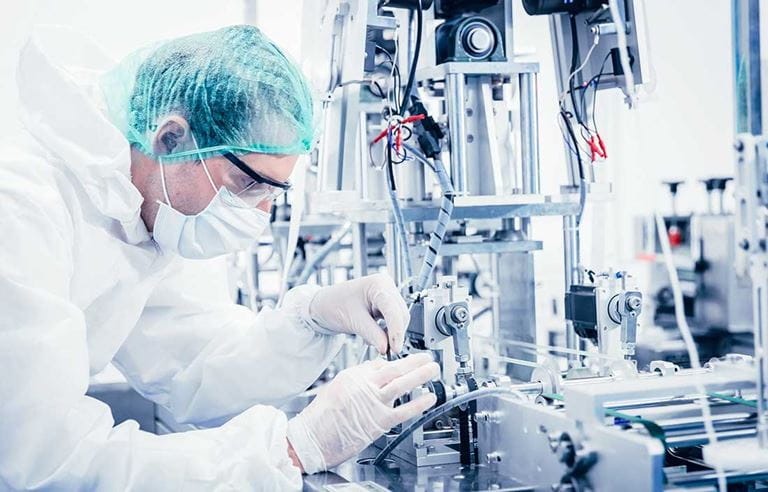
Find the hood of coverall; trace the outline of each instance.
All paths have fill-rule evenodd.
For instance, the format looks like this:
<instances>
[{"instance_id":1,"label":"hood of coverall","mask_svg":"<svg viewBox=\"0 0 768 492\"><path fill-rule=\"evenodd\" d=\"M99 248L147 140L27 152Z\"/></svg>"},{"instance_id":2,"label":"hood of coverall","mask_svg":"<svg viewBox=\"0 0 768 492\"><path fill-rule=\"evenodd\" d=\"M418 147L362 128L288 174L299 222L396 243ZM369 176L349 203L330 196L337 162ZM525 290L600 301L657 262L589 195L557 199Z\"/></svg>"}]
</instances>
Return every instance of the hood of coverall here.
<instances>
[{"instance_id":1,"label":"hood of coverall","mask_svg":"<svg viewBox=\"0 0 768 492\"><path fill-rule=\"evenodd\" d=\"M17 72L17 81L23 123L35 139L55 158L52 164L66 167L82 185L96 208L103 214L120 222L130 242L135 243L149 237L140 216L140 206L144 198L130 180L130 147L124 136L107 118L99 84L99 76L117 63L87 37L71 29L57 26L36 26L22 51Z\"/></svg>"}]
</instances>

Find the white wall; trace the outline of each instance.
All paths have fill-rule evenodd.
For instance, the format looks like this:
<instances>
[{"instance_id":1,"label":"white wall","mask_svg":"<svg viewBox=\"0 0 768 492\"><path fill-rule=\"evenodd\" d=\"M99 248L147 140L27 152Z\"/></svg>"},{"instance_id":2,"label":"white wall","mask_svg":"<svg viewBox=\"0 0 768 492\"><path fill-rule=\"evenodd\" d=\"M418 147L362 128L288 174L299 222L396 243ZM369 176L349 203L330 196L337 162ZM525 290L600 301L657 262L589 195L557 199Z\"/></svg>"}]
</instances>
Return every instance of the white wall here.
<instances>
[{"instance_id":1,"label":"white wall","mask_svg":"<svg viewBox=\"0 0 768 492\"><path fill-rule=\"evenodd\" d=\"M5 134L15 126L16 108L15 70L18 51L28 35L31 26L35 24L57 24L71 26L89 35L117 58L153 41L217 28L225 25L243 22L245 10L244 0L164 0L160 1L146 0L118 1L90 0L3 0L0 18L0 107L4 109L0 115L0 134Z\"/></svg>"}]
</instances>

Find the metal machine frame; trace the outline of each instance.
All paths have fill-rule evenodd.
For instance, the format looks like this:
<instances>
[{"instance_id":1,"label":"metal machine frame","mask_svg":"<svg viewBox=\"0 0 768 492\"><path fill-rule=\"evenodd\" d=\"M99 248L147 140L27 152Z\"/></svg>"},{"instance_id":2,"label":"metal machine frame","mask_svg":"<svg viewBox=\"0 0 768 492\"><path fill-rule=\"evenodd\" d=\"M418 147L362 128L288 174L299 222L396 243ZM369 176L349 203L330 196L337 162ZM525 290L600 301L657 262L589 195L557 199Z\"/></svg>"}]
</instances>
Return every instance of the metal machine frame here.
<instances>
[{"instance_id":1,"label":"metal machine frame","mask_svg":"<svg viewBox=\"0 0 768 492\"><path fill-rule=\"evenodd\" d=\"M568 153L569 181L560 194L542 194L538 147L537 62L515 57L511 39L511 0L482 3L476 14L493 3L495 21L502 17L506 60L437 62L436 56L425 56L415 77L420 97L449 137L437 158L449 163L454 206L441 251L443 273L455 274L455 257L461 254L490 254L493 280L505 296L493 298L493 329L490 339L508 368L505 375L486 374L472 368L471 297L451 279L438 279L426 290L408 293L414 314L409 331L409 350L433 350L444 368L437 392L447 404L484 386L506 389L508 396L465 404L441 416L442 428L433 423L416 428L393 452L396 461L384 470L351 463L339 468L338 474L374 490L403 484L511 488L518 490L613 490L618 476L626 490L651 491L716 483L717 477L693 455L708 439L698 399L707 398L719 439L758 439L762 447L768 446L765 392L768 362L763 352L768 345L768 140L762 135L759 50L759 1L734 0L737 66L746 66L747 79L737 78L737 131L738 271L753 280L756 359L734 355L711 361L701 370L686 370L665 361L653 361L650 372L639 372L633 362L635 329L641 306L641 292L609 278L596 282L591 294L577 299L593 311L575 303L565 331L569 369L563 373L558 365L523 348L527 343L536 347L533 251L542 248L531 226L532 216L563 216L566 292L584 294L578 287L586 287L579 256L579 222L586 196L597 189L590 170ZM397 55L412 60L414 19L411 0L339 0L334 19L331 80L326 104L326 142L317 157L320 187L310 202L311 214L342 214L352 225L356 275L368 273L367 245L372 227L384 227L386 266L399 283L407 283L405 264L429 253L427 238L444 209L429 192L431 183L423 166L411 164L398 168L401 212L393 212L385 193L383 172L368 165L367 144L379 130L381 106L362 101L359 81L366 76L366 42L372 30L401 29L408 47ZM575 44L585 47L596 32L608 39L603 58L616 49L619 37L627 36L627 45L639 50L642 41L641 19L634 0L620 1L627 33L616 33L593 12L577 13L574 24L568 13L550 16L560 92L569 85L572 69L568 62ZM501 110L515 129L515 159L501 153L498 143ZM574 323L594 323L597 351L585 352ZM768 472L727 471L729 482L753 483L768 478ZM599 55L574 80L580 85L601 70ZM633 89L623 76L613 76L601 88L624 87L631 105ZM631 68L637 84L647 76L642 56L637 50ZM338 490L324 478L308 481L325 490ZM407 243L399 241L398 214L402 215ZM404 428L384 437L378 447L387 446ZM424 14L431 22L437 15L428 8Z\"/></svg>"}]
</instances>

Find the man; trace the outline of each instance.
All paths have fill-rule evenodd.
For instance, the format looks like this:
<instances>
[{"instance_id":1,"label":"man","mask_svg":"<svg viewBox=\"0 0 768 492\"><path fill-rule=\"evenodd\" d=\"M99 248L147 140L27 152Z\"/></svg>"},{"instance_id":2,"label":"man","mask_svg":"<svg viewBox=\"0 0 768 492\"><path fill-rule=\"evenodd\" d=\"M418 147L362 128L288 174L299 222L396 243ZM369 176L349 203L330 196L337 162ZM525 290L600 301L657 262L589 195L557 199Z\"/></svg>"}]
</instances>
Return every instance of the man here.
<instances>
[{"instance_id":1,"label":"man","mask_svg":"<svg viewBox=\"0 0 768 492\"><path fill-rule=\"evenodd\" d=\"M90 42L65 29L39 29L22 52L18 75L19 95L29 136L6 145L0 164L0 489L105 490L300 489L302 471L312 474L350 458L391 427L426 410L436 401L430 394L393 409L394 399L437 376L438 368L428 357L410 356L395 362L373 361L341 372L300 415L289 421L275 408L310 385L334 357L342 341L335 333L357 333L381 352L400 349L409 314L388 277L372 276L320 289L304 286L288 292L282 309L255 314L239 305L208 303L171 287L178 257L207 258L246 248L266 226L271 201L285 189L298 154L308 152L314 133L312 102L304 78L283 53L252 26L236 26L166 42L107 70L113 63ZM170 410L177 420L212 428L161 437L141 431L131 420L114 427L109 407L85 395L90 377L112 362L141 394ZM375 321L379 316L387 322L389 339Z\"/></svg>"}]
</instances>

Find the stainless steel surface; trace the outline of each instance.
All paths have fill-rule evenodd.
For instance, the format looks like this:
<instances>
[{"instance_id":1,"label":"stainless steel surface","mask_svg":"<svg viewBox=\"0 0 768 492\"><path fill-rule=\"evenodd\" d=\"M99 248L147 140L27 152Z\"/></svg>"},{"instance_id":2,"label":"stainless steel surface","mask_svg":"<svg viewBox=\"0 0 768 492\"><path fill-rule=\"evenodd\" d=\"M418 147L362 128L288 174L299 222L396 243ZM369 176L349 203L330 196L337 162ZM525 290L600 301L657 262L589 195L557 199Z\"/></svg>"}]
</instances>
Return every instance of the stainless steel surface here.
<instances>
[{"instance_id":1,"label":"stainless steel surface","mask_svg":"<svg viewBox=\"0 0 768 492\"><path fill-rule=\"evenodd\" d=\"M441 248L441 254L445 256L457 256L461 254L480 254L513 253L529 252L541 250L543 246L542 241L535 241L519 240L517 241L493 241L473 242L451 243L444 243ZM422 256L427 246L418 246L411 249L412 253L418 257Z\"/></svg>"},{"instance_id":2,"label":"stainless steel surface","mask_svg":"<svg viewBox=\"0 0 768 492\"><path fill-rule=\"evenodd\" d=\"M737 247L732 239L735 235L734 216L729 214L700 214L691 217L693 258L702 258L707 265L700 275L700 286L695 302L696 325L705 328L724 329L732 333L750 333L752 329L752 290L749 278L738 276L734 266L736 259L735 251Z\"/></svg>"},{"instance_id":3,"label":"stainless steel surface","mask_svg":"<svg viewBox=\"0 0 768 492\"><path fill-rule=\"evenodd\" d=\"M504 290L499 305L499 339L536 343L536 319L534 263L532 253L503 253L495 255L495 270L498 274L497 281ZM509 357L530 361L535 361L535 356L530 351L511 346L503 349L502 354ZM508 375L519 380L528 381L531 373L531 368L517 365L508 368Z\"/></svg>"},{"instance_id":4,"label":"stainless steel surface","mask_svg":"<svg viewBox=\"0 0 768 492\"><path fill-rule=\"evenodd\" d=\"M435 81L446 80L451 75L460 74L483 75L510 75L522 73L539 72L539 63L534 61L518 61L514 62L475 62L471 63L453 62L445 63L435 66L422 68L417 71L417 79L421 81Z\"/></svg>"},{"instance_id":5,"label":"stainless steel surface","mask_svg":"<svg viewBox=\"0 0 768 492\"><path fill-rule=\"evenodd\" d=\"M518 491L532 491L532 488L492 470L488 465L474 468L463 468L459 465L443 465L419 468L403 463L390 463L385 467L376 468L370 465L358 464L356 458L336 468L331 472L304 477L304 490L310 492L371 492L390 491L395 492L428 491L456 491L481 490ZM361 455L360 459L371 457L375 454L369 451Z\"/></svg>"},{"instance_id":6,"label":"stainless steel surface","mask_svg":"<svg viewBox=\"0 0 768 492\"><path fill-rule=\"evenodd\" d=\"M482 457L495 452L499 459L489 465L491 469L512 477L538 490L552 490L569 469L560 459L556 445L558 437L565 433L582 446L581 452L596 451L598 460L589 470L588 479L593 491L616 490L617 480L621 482L623 491L655 491L663 489L663 447L658 440L630 432L625 432L613 426L581 429L561 411L553 408L510 400L498 400L479 401L479 411L488 412L497 418L479 423L480 450Z\"/></svg>"},{"instance_id":7,"label":"stainless steel surface","mask_svg":"<svg viewBox=\"0 0 768 492\"><path fill-rule=\"evenodd\" d=\"M516 217L554 216L574 214L578 209L578 197L571 195L510 195L499 197L473 196L469 197L456 197L454 210L452 216L453 220L476 219L498 219ZM355 222L384 223L392 221L389 202L384 200L362 202L349 192L339 192L335 193L310 194L310 201L313 211L317 213L333 214L344 217ZM437 219L440 204L436 202L403 203L403 215L406 221L427 221Z\"/></svg>"}]
</instances>

